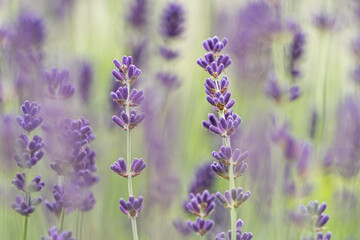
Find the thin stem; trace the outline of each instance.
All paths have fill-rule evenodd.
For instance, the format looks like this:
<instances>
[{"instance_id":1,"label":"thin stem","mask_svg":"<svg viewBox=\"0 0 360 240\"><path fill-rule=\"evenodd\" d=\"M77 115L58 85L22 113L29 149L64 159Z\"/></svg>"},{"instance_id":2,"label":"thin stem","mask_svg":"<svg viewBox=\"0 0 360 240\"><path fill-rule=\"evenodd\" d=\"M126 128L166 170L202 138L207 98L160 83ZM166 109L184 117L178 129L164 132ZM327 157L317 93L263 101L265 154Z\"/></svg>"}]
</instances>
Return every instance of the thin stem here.
<instances>
[{"instance_id":1,"label":"thin stem","mask_svg":"<svg viewBox=\"0 0 360 240\"><path fill-rule=\"evenodd\" d=\"M78 209L77 213L76 228L76 236L74 237L79 238L79 232L80 218L80 212Z\"/></svg>"},{"instance_id":2,"label":"thin stem","mask_svg":"<svg viewBox=\"0 0 360 240\"><path fill-rule=\"evenodd\" d=\"M24 232L23 239L26 240L27 239L27 235L28 223L28 216L25 216L24 228Z\"/></svg>"},{"instance_id":3,"label":"thin stem","mask_svg":"<svg viewBox=\"0 0 360 240\"><path fill-rule=\"evenodd\" d=\"M83 222L84 216L84 212L80 212L80 220L79 235L79 240L83 239L82 236Z\"/></svg>"},{"instance_id":4,"label":"thin stem","mask_svg":"<svg viewBox=\"0 0 360 240\"><path fill-rule=\"evenodd\" d=\"M63 231L63 227L65 214L65 209L63 206L60 217L60 221L59 232L61 233Z\"/></svg>"},{"instance_id":5,"label":"thin stem","mask_svg":"<svg viewBox=\"0 0 360 240\"><path fill-rule=\"evenodd\" d=\"M127 157L128 177L128 189L129 197L134 195L133 194L132 180L131 173L131 132L129 128L127 128ZM136 219L134 216L133 218L131 218L132 231L134 240L138 240L137 226ZM130 119L130 108L129 104L130 90L130 83L127 83L128 96L127 100L126 109L126 113Z\"/></svg>"},{"instance_id":6,"label":"thin stem","mask_svg":"<svg viewBox=\"0 0 360 240\"><path fill-rule=\"evenodd\" d=\"M133 217L131 219L132 230L133 234L133 238L134 240L138 240L137 226L136 219L137 218Z\"/></svg>"}]
</instances>

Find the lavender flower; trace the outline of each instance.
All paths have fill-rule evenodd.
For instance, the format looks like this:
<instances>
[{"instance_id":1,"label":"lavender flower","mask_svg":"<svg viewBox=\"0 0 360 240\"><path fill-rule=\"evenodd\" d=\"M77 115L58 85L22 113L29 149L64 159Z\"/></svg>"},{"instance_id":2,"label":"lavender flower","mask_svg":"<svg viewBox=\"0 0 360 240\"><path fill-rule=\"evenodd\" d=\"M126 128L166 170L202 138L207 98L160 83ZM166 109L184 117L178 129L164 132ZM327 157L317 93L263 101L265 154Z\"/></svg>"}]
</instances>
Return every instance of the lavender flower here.
<instances>
[{"instance_id":1,"label":"lavender flower","mask_svg":"<svg viewBox=\"0 0 360 240\"><path fill-rule=\"evenodd\" d=\"M327 31L331 30L335 27L336 23L336 19L330 14L325 12L321 12L317 14L316 14L313 19L315 27L316 27L321 31Z\"/></svg>"},{"instance_id":2,"label":"lavender flower","mask_svg":"<svg viewBox=\"0 0 360 240\"><path fill-rule=\"evenodd\" d=\"M195 178L192 183L190 187L190 191L189 192L194 194L201 193L205 190L207 189L211 189L214 185L215 181L215 176L210 166L211 165L207 163L197 168L195 175Z\"/></svg>"},{"instance_id":3,"label":"lavender flower","mask_svg":"<svg viewBox=\"0 0 360 240\"><path fill-rule=\"evenodd\" d=\"M177 75L167 72L158 72L156 76L160 81L164 87L165 86L168 90L172 90L175 89L179 87L180 83L178 79Z\"/></svg>"},{"instance_id":4,"label":"lavender flower","mask_svg":"<svg viewBox=\"0 0 360 240\"><path fill-rule=\"evenodd\" d=\"M161 18L161 22L160 31L162 35L166 38L175 38L182 34L184 30L184 26L183 26L185 19L184 14L185 16L185 12L182 6L183 5L177 4L179 3L171 2L173 3L168 3L168 4L164 9Z\"/></svg>"},{"instance_id":5,"label":"lavender flower","mask_svg":"<svg viewBox=\"0 0 360 240\"><path fill-rule=\"evenodd\" d=\"M236 223L236 234L235 239L238 240L248 240L252 239L253 235L252 233L246 233L248 232L243 233L242 231L242 227L244 223L240 218ZM226 235L224 232L222 232L217 234L215 238L215 240L229 240L233 239L231 230L230 229Z\"/></svg>"},{"instance_id":6,"label":"lavender flower","mask_svg":"<svg viewBox=\"0 0 360 240\"><path fill-rule=\"evenodd\" d=\"M148 1L146 0L135 0L132 4L130 8L130 11L128 16L128 20L130 24L134 27L138 29L140 29L144 27L147 21L147 13Z\"/></svg>"},{"instance_id":7,"label":"lavender flower","mask_svg":"<svg viewBox=\"0 0 360 240\"><path fill-rule=\"evenodd\" d=\"M213 226L214 226L214 222L211 220L205 220L199 217L198 217L196 221L195 222L191 222L190 219L187 223L189 228L194 232L200 235L201 236L205 235L208 231L210 231Z\"/></svg>"},{"instance_id":8,"label":"lavender flower","mask_svg":"<svg viewBox=\"0 0 360 240\"><path fill-rule=\"evenodd\" d=\"M111 93L111 97L120 105L126 108L120 114L120 118L114 115L112 119L118 125L127 132L127 163L121 158L110 167L114 172L123 177L127 178L128 182L129 201L127 203L122 197L120 200L120 210L131 219L134 240L138 238L136 218L143 207L143 198L141 195L137 200L133 195L132 178L140 174L146 166L145 162L141 159L135 158L131 164L131 161L131 130L141 123L145 116L144 113L137 114L135 110L129 108L139 106L143 98L143 92L135 90L136 89L131 90L131 86L134 82L141 74L141 70L132 64L133 60L131 56L123 56L122 63L116 59L113 62L117 69L112 71L115 81L119 82L127 87L119 87L116 93ZM130 168L127 167L132 164Z\"/></svg>"},{"instance_id":9,"label":"lavender flower","mask_svg":"<svg viewBox=\"0 0 360 240\"><path fill-rule=\"evenodd\" d=\"M233 112L232 108L235 104L235 100L231 99L231 94L228 88L229 82L226 76L219 78L225 67L230 65L231 61L228 55L219 54L228 43L225 37L221 42L218 37L213 37L203 42L203 46L208 53L205 55L205 59L201 58L197 60L198 65L205 69L212 78L207 78L204 85L207 96L207 101L211 104L218 115L218 117L210 113L208 115L208 121L203 121L203 127L214 133L222 138L223 145L219 152L213 152L213 156L220 162L214 162L211 166L212 170L219 176L229 180L229 188L231 192L231 197L229 191L225 193L228 199L219 193L217 195L224 205L230 208L231 218L231 228L234 233L236 230L236 224L233 220L237 218L236 208L249 198L250 192L242 194L242 188L236 190L235 185L235 179L244 174L247 168L247 164L242 161L247 157L247 153L240 154L240 150L236 149L233 155L231 145L231 135L233 135L241 122L241 118ZM189 223L189 227L193 229L193 231L198 232L204 227L204 220L199 219L196 223ZM213 224L208 224L207 227L211 228ZM231 240L235 240L236 236L234 235ZM203 225L199 226L200 222Z\"/></svg>"},{"instance_id":10,"label":"lavender flower","mask_svg":"<svg viewBox=\"0 0 360 240\"><path fill-rule=\"evenodd\" d=\"M22 215L27 217L28 216L32 213L34 212L36 206L38 206L42 201L42 200L39 196L39 198L32 199L29 197L28 201L25 197L23 198L19 196L16 197L16 202L14 202L11 206L15 211Z\"/></svg>"},{"instance_id":11,"label":"lavender flower","mask_svg":"<svg viewBox=\"0 0 360 240\"><path fill-rule=\"evenodd\" d=\"M75 240L77 239L72 237L72 233L70 230L69 232L63 231L62 232L57 229L56 227L53 227L48 230L48 236L45 236L40 239L45 240Z\"/></svg>"},{"instance_id":12,"label":"lavender flower","mask_svg":"<svg viewBox=\"0 0 360 240\"><path fill-rule=\"evenodd\" d=\"M14 155L14 158L18 166L22 168L30 168L35 165L40 160L41 160L44 155L44 153L42 150L43 146L44 148L44 143L42 142L42 138L37 135L36 134L30 142L29 141L27 135L21 134L18 139L17 144L18 142L19 149L18 153Z\"/></svg>"},{"instance_id":13,"label":"lavender flower","mask_svg":"<svg viewBox=\"0 0 360 240\"><path fill-rule=\"evenodd\" d=\"M300 71L296 68L296 65L299 60L302 56L304 51L305 40L305 36L304 34L299 27L295 27L296 31L295 31L293 36L293 40L290 47L291 51L290 60L290 70L292 77L296 78L297 77L300 75Z\"/></svg>"},{"instance_id":14,"label":"lavender flower","mask_svg":"<svg viewBox=\"0 0 360 240\"><path fill-rule=\"evenodd\" d=\"M194 215L199 217L204 218L210 215L214 209L215 207L214 201L215 197L215 195L214 194L210 194L206 189L202 194L199 193L195 195L192 193L190 193L190 200L187 204L187 210Z\"/></svg>"},{"instance_id":15,"label":"lavender flower","mask_svg":"<svg viewBox=\"0 0 360 240\"><path fill-rule=\"evenodd\" d=\"M143 197L141 196L137 199L134 198L134 196L129 196L129 200L127 203L122 197L119 202L120 203L120 207L119 207L122 212L130 218L138 217L138 215L141 211L143 207Z\"/></svg>"},{"instance_id":16,"label":"lavender flower","mask_svg":"<svg viewBox=\"0 0 360 240\"><path fill-rule=\"evenodd\" d=\"M14 179L10 182L21 191L26 192L25 188L26 188L25 184L26 180L26 173L24 172L22 173L17 173L15 179Z\"/></svg>"},{"instance_id":17,"label":"lavender flower","mask_svg":"<svg viewBox=\"0 0 360 240\"><path fill-rule=\"evenodd\" d=\"M41 182L41 176L38 175L34 177L30 183L28 187L28 191L31 192L38 192L42 190L42 189L45 185L45 183L43 182Z\"/></svg>"},{"instance_id":18,"label":"lavender flower","mask_svg":"<svg viewBox=\"0 0 360 240\"><path fill-rule=\"evenodd\" d=\"M248 191L244 193L242 188L240 187L237 189L233 188L229 193L229 190L225 191L224 195L223 195L219 192L216 193L216 196L222 205L228 209L237 208L243 204L246 200L250 198L250 192Z\"/></svg>"},{"instance_id":19,"label":"lavender flower","mask_svg":"<svg viewBox=\"0 0 360 240\"><path fill-rule=\"evenodd\" d=\"M69 71L65 69L64 70L60 70L56 68L52 68L51 71L46 71L45 74L45 81L47 85L47 90L46 95L48 98L60 100L64 100L68 99L74 95L75 91L75 90L74 86L70 83L69 78Z\"/></svg>"},{"instance_id":20,"label":"lavender flower","mask_svg":"<svg viewBox=\"0 0 360 240\"><path fill-rule=\"evenodd\" d=\"M26 100L22 106L21 107L22 112L24 113L24 117L18 116L16 119L19 125L25 130L30 133L32 131L38 127L42 122L42 117L39 117L38 114L39 113L41 108L40 105L39 106L37 102L31 102Z\"/></svg>"}]
</instances>

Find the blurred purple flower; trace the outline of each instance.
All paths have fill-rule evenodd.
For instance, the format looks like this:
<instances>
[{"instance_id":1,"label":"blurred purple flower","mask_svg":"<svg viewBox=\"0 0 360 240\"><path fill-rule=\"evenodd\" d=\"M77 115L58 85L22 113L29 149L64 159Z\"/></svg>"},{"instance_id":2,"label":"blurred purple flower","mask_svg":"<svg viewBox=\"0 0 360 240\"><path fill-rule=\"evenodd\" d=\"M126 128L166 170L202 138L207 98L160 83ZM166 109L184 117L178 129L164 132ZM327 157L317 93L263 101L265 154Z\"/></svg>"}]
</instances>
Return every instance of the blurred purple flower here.
<instances>
[{"instance_id":1,"label":"blurred purple flower","mask_svg":"<svg viewBox=\"0 0 360 240\"><path fill-rule=\"evenodd\" d=\"M137 0L133 1L130 7L129 15L128 16L128 20L131 25L136 28L139 29L143 28L146 25L147 21L148 1L146 0Z\"/></svg>"},{"instance_id":2,"label":"blurred purple flower","mask_svg":"<svg viewBox=\"0 0 360 240\"><path fill-rule=\"evenodd\" d=\"M169 2L165 7L162 13L160 23L160 33L166 38L174 38L179 36L184 32L185 12L183 6L178 3L173 2Z\"/></svg>"},{"instance_id":3,"label":"blurred purple flower","mask_svg":"<svg viewBox=\"0 0 360 240\"><path fill-rule=\"evenodd\" d=\"M249 240L253 238L253 234L252 233L242 232L242 227L244 223L240 218L236 223L236 240ZM231 237L232 233L230 229L226 235L224 232L222 232L217 234L215 238L215 240L229 240L233 239Z\"/></svg>"},{"instance_id":4,"label":"blurred purple flower","mask_svg":"<svg viewBox=\"0 0 360 240\"><path fill-rule=\"evenodd\" d=\"M78 87L80 96L82 101L84 104L88 104L90 99L91 93L91 89L93 82L93 70L92 65L88 62L84 61L86 62L82 62L80 66L79 77Z\"/></svg>"},{"instance_id":5,"label":"blurred purple flower","mask_svg":"<svg viewBox=\"0 0 360 240\"><path fill-rule=\"evenodd\" d=\"M48 230L48 236L44 236L40 239L45 240L75 240L77 239L72 237L72 232L70 231L68 232L64 231L60 232L56 227L53 227Z\"/></svg>"}]
</instances>

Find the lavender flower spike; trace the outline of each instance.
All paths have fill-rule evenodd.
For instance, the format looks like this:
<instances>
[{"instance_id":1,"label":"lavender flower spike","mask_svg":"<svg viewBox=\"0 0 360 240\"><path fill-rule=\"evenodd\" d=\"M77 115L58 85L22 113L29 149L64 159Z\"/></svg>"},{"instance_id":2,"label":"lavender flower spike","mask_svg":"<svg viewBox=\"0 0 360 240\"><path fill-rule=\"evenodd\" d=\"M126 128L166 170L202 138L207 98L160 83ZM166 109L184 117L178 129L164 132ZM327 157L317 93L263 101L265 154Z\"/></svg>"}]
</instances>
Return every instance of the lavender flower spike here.
<instances>
[{"instance_id":1,"label":"lavender flower spike","mask_svg":"<svg viewBox=\"0 0 360 240\"><path fill-rule=\"evenodd\" d=\"M183 33L184 29L183 25L185 21L185 12L181 4L175 3L169 3L165 8L161 17L161 22L160 31L163 36L167 38L175 38L179 36Z\"/></svg>"},{"instance_id":2,"label":"lavender flower spike","mask_svg":"<svg viewBox=\"0 0 360 240\"><path fill-rule=\"evenodd\" d=\"M137 199L136 200L134 196L130 196L129 199L129 201L127 203L122 197L119 202L120 203L120 207L119 207L122 212L130 218L136 218L141 211L143 207L143 197L141 196Z\"/></svg>"},{"instance_id":3,"label":"lavender flower spike","mask_svg":"<svg viewBox=\"0 0 360 240\"><path fill-rule=\"evenodd\" d=\"M43 200L39 197L40 198L31 199L30 196L28 201L26 201L25 197L23 198L17 195L16 200L11 206L15 211L24 216L28 216L33 212L34 212L36 206L38 206L42 201Z\"/></svg>"},{"instance_id":4,"label":"lavender flower spike","mask_svg":"<svg viewBox=\"0 0 360 240\"><path fill-rule=\"evenodd\" d=\"M17 143L19 147L18 153L16 154L15 154L14 158L18 166L22 168L30 168L35 165L38 161L42 159L44 153L42 150L43 146L44 148L44 143L42 142L42 138L36 135L33 138L29 143L28 137L24 134L21 134L18 139Z\"/></svg>"},{"instance_id":5,"label":"lavender flower spike","mask_svg":"<svg viewBox=\"0 0 360 240\"><path fill-rule=\"evenodd\" d=\"M135 127L142 122L145 117L145 115L146 114L142 113L138 115L137 114L135 110L131 110L130 115L126 114L125 110L120 113L120 118L114 115L112 119L118 125L124 130L136 128Z\"/></svg>"},{"instance_id":6,"label":"lavender flower spike","mask_svg":"<svg viewBox=\"0 0 360 240\"><path fill-rule=\"evenodd\" d=\"M15 179L14 179L10 182L21 191L26 192L26 188L25 184L26 180L26 173L24 172L20 173L17 173Z\"/></svg>"}]
</instances>

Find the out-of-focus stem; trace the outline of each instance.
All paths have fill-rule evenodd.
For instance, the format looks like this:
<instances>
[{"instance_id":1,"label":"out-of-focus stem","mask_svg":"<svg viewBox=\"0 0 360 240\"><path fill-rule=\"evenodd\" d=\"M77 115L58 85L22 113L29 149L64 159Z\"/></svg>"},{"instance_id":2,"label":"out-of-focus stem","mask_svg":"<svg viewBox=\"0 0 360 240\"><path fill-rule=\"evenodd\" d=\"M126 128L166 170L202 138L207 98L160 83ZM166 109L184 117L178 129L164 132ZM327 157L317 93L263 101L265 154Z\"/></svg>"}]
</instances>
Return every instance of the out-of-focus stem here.
<instances>
[{"instance_id":1,"label":"out-of-focus stem","mask_svg":"<svg viewBox=\"0 0 360 240\"><path fill-rule=\"evenodd\" d=\"M128 189L129 197L132 196L133 196L133 191L131 173L131 131L128 126L127 131L127 156L128 176ZM137 226L136 219L135 217L132 217L131 220L132 229L133 237L134 240L138 240ZM130 121L130 108L129 104L130 90L130 83L127 83L127 88L128 94L126 108L126 113L128 116Z\"/></svg>"},{"instance_id":2,"label":"out-of-focus stem","mask_svg":"<svg viewBox=\"0 0 360 240\"><path fill-rule=\"evenodd\" d=\"M28 216L25 216L24 228L24 232L23 239L26 240L27 239L27 235L28 223Z\"/></svg>"},{"instance_id":3,"label":"out-of-focus stem","mask_svg":"<svg viewBox=\"0 0 360 240\"><path fill-rule=\"evenodd\" d=\"M62 232L64 223L65 212L65 208L63 207L61 211L60 219L60 223L59 228L60 234Z\"/></svg>"}]
</instances>

